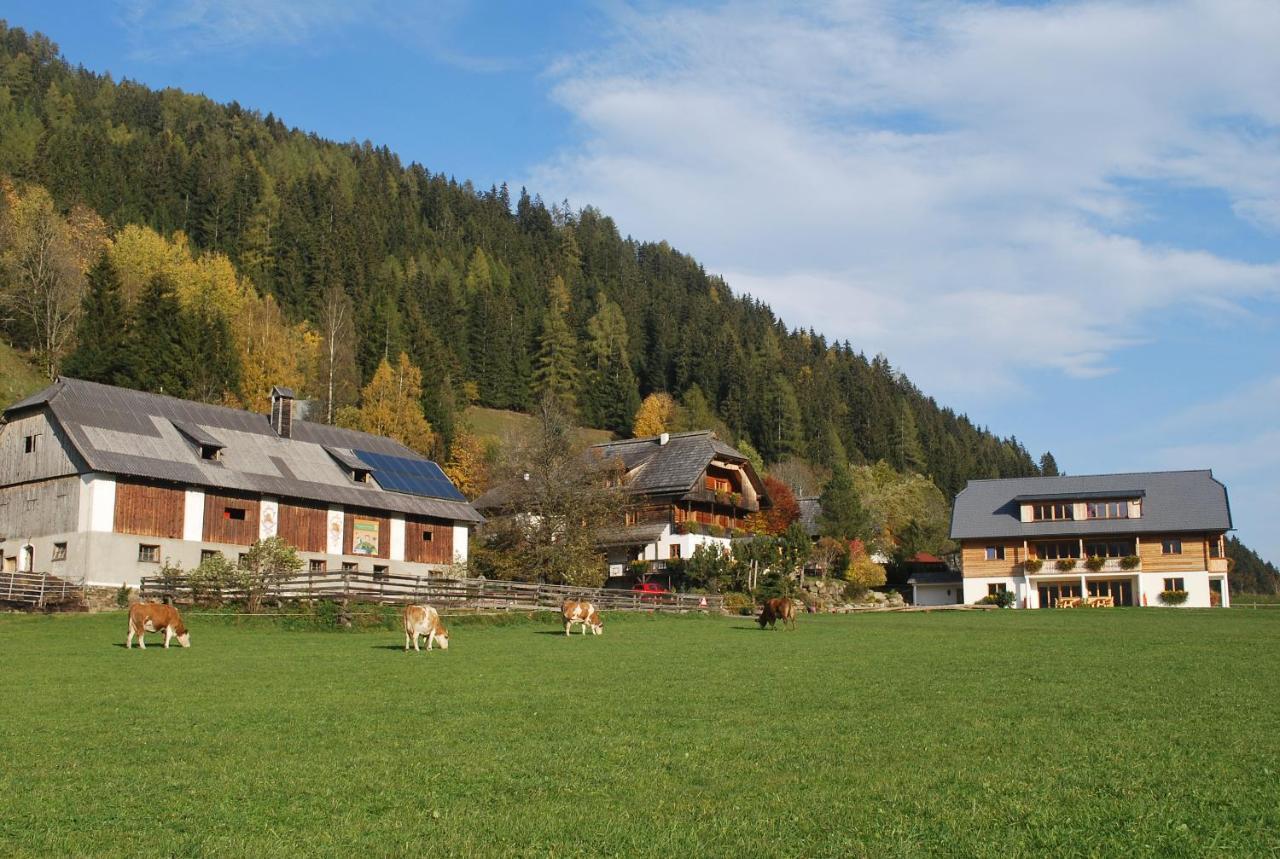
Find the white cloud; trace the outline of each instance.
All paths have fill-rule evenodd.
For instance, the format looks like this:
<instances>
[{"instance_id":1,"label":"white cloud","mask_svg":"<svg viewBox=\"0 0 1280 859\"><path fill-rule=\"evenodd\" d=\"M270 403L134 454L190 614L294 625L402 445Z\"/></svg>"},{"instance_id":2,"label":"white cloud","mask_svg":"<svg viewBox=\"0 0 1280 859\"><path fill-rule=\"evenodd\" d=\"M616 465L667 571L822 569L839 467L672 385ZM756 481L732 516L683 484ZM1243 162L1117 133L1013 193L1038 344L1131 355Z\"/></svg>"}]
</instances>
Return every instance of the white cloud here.
<instances>
[{"instance_id":1,"label":"white cloud","mask_svg":"<svg viewBox=\"0 0 1280 859\"><path fill-rule=\"evenodd\" d=\"M130 0L122 4L122 19L136 41L134 54L149 59L178 58L190 55L242 50L260 46L280 47L306 44L320 35L360 20L369 10L370 3L354 0L192 0L179 4L157 3L153 0Z\"/></svg>"},{"instance_id":2,"label":"white cloud","mask_svg":"<svg viewBox=\"0 0 1280 859\"><path fill-rule=\"evenodd\" d=\"M1280 264L1252 265L1201 250L1148 244L1125 234L1146 219L1152 190L1203 186L1224 192L1235 212L1262 228L1280 230L1280 50L1280 5L1261 0L1178 3L1087 2L1039 7L1006 7L943 0L927 4L855 2L793 6L734 2L714 9L619 14L616 37L596 53L559 62L555 97L582 124L583 142L537 170L529 183L549 196L597 204L636 235L668 239L726 275L733 286L768 300L786 320L888 355L930 392L966 398L1015 390L1024 371L1051 368L1075 378L1106 374L1124 346L1160 337L1150 318L1170 308L1216 308L1244 314L1259 299L1269 309L1280 292Z\"/></svg>"}]
</instances>

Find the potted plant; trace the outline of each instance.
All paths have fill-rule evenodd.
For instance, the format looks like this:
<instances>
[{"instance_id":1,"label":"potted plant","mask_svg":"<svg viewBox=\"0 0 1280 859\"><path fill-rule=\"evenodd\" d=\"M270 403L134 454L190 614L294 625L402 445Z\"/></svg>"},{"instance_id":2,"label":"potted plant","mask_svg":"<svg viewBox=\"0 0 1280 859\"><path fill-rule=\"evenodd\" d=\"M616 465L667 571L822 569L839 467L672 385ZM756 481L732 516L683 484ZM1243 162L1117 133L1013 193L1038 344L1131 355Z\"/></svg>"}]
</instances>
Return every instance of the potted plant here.
<instances>
[{"instance_id":1,"label":"potted plant","mask_svg":"<svg viewBox=\"0 0 1280 859\"><path fill-rule=\"evenodd\" d=\"M1069 572L1075 569L1077 564L1077 559L1073 558L1060 558L1055 563L1055 569L1060 572Z\"/></svg>"},{"instance_id":2,"label":"potted plant","mask_svg":"<svg viewBox=\"0 0 1280 859\"><path fill-rule=\"evenodd\" d=\"M1085 560L1084 564L1087 569L1092 572L1098 572L1102 570L1105 565L1106 559L1100 556L1090 556Z\"/></svg>"},{"instance_id":3,"label":"potted plant","mask_svg":"<svg viewBox=\"0 0 1280 859\"><path fill-rule=\"evenodd\" d=\"M1166 605L1181 605L1185 603L1188 597L1187 591L1183 590L1165 590L1160 593L1159 597L1162 603Z\"/></svg>"},{"instance_id":4,"label":"potted plant","mask_svg":"<svg viewBox=\"0 0 1280 859\"><path fill-rule=\"evenodd\" d=\"M1140 558L1136 555L1129 555L1122 558L1120 562L1121 568L1125 570L1135 570L1140 564Z\"/></svg>"},{"instance_id":5,"label":"potted plant","mask_svg":"<svg viewBox=\"0 0 1280 859\"><path fill-rule=\"evenodd\" d=\"M1029 558L1023 564L1025 572L1032 574L1038 573L1043 568L1043 561L1039 559Z\"/></svg>"}]
</instances>

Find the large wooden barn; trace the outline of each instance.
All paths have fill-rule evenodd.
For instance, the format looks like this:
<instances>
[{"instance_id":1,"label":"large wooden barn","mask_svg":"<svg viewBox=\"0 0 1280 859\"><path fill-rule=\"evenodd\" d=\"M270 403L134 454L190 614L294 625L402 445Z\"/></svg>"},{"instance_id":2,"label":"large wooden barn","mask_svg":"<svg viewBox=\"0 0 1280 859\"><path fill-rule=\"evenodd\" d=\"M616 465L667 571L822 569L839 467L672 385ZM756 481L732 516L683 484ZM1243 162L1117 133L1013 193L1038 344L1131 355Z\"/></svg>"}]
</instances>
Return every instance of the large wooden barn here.
<instances>
[{"instance_id":1,"label":"large wooden barn","mask_svg":"<svg viewBox=\"0 0 1280 859\"><path fill-rule=\"evenodd\" d=\"M435 464L388 438L295 419L293 392L274 389L271 416L65 378L6 409L0 432L0 552L5 570L48 572L94 585L135 584L167 561L190 569L217 551L233 561L258 539L277 535L296 547L311 568L424 573L467 558L469 530L483 519Z\"/></svg>"}]
</instances>

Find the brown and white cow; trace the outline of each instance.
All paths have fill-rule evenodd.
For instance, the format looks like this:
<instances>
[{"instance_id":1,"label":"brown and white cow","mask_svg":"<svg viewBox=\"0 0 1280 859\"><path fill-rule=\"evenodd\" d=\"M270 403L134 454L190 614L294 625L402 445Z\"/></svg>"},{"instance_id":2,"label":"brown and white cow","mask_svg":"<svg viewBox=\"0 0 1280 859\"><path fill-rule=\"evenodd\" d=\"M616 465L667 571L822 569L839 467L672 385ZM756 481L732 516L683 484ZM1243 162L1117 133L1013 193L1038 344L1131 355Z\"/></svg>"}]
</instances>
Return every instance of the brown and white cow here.
<instances>
[{"instance_id":1,"label":"brown and white cow","mask_svg":"<svg viewBox=\"0 0 1280 859\"><path fill-rule=\"evenodd\" d=\"M582 634L586 635L588 627L594 635L601 635L603 631L603 620L593 603L583 600L568 599L562 604L562 615L565 622L565 635L569 636L573 624L582 624Z\"/></svg>"},{"instance_id":2,"label":"brown and white cow","mask_svg":"<svg viewBox=\"0 0 1280 859\"><path fill-rule=\"evenodd\" d=\"M144 633L164 631L165 636L164 647L169 648L171 639L176 637L180 645L185 648L190 646L190 636L177 609L172 606L154 603L137 603L130 607L128 634L126 640L126 648L131 648L135 635L141 648L146 649Z\"/></svg>"},{"instance_id":3,"label":"brown and white cow","mask_svg":"<svg viewBox=\"0 0 1280 859\"><path fill-rule=\"evenodd\" d=\"M449 645L448 632L443 624L437 611L433 607L425 605L407 605L403 613L403 625L406 638L404 651L408 652L411 640L415 651L420 652L419 637L426 636L428 644L427 649L431 650L434 643L438 643L442 650L447 650Z\"/></svg>"},{"instance_id":4,"label":"brown and white cow","mask_svg":"<svg viewBox=\"0 0 1280 859\"><path fill-rule=\"evenodd\" d=\"M796 620L796 613L795 606L792 600L788 598L775 598L766 601L757 620L762 630L767 625L771 628L776 628L777 621L783 621L784 628L794 629Z\"/></svg>"}]
</instances>

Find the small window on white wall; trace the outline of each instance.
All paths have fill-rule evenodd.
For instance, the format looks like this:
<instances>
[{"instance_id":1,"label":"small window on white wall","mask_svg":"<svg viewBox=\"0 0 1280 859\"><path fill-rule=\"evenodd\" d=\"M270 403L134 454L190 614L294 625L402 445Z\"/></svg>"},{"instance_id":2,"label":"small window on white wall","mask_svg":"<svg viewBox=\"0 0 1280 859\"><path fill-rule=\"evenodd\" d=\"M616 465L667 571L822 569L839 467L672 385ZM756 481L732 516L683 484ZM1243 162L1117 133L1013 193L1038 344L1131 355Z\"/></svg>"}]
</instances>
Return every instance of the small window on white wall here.
<instances>
[{"instance_id":1,"label":"small window on white wall","mask_svg":"<svg viewBox=\"0 0 1280 859\"><path fill-rule=\"evenodd\" d=\"M679 544L669 544L669 559L681 559L681 548Z\"/></svg>"}]
</instances>

